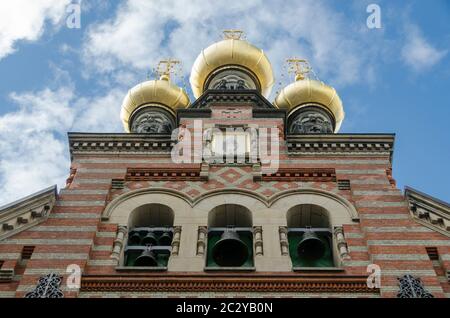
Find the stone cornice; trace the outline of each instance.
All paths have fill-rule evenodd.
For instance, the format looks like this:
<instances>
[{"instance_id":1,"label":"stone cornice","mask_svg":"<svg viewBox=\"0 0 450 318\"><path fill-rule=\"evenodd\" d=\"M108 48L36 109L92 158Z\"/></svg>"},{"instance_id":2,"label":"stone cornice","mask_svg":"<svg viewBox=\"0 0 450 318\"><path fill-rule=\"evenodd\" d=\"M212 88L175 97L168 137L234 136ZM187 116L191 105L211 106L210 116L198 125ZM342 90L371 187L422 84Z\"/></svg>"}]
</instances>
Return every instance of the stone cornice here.
<instances>
[{"instance_id":1,"label":"stone cornice","mask_svg":"<svg viewBox=\"0 0 450 318\"><path fill-rule=\"evenodd\" d=\"M81 292L201 292L297 292L314 292L359 293L378 294L380 289L371 289L367 287L366 276L330 274L296 274L262 273L254 274L236 272L227 274L221 273L208 274L188 273L154 273L109 275L83 275L81 282Z\"/></svg>"},{"instance_id":2,"label":"stone cornice","mask_svg":"<svg viewBox=\"0 0 450 318\"><path fill-rule=\"evenodd\" d=\"M450 237L450 204L447 203L419 191L409 187L405 187L405 196L409 204L409 207L412 215L415 220L425 226L445 235Z\"/></svg>"},{"instance_id":3,"label":"stone cornice","mask_svg":"<svg viewBox=\"0 0 450 318\"><path fill-rule=\"evenodd\" d=\"M56 201L57 195L57 187L55 185L19 200L2 207L0 207L0 241L29 228L47 219L48 215Z\"/></svg>"},{"instance_id":4,"label":"stone cornice","mask_svg":"<svg viewBox=\"0 0 450 318\"><path fill-rule=\"evenodd\" d=\"M123 153L152 155L170 155L171 148L174 144L170 135L161 135L159 136L143 134L113 133L68 133L69 144L71 157L73 159L74 154L116 154Z\"/></svg>"},{"instance_id":5,"label":"stone cornice","mask_svg":"<svg viewBox=\"0 0 450 318\"><path fill-rule=\"evenodd\" d=\"M330 134L328 135L288 135L286 141L289 155L362 155L366 156L381 155L389 156L392 162L395 135L391 134ZM71 158L77 154L114 154L153 155L170 155L171 148L175 144L170 135L160 135L160 136L141 134L113 133L68 133Z\"/></svg>"},{"instance_id":6,"label":"stone cornice","mask_svg":"<svg viewBox=\"0 0 450 318\"><path fill-rule=\"evenodd\" d=\"M394 134L319 134L315 135L288 135L286 141L289 155L317 155L321 154L330 155L350 154L369 155L388 155L391 161L393 156L395 136Z\"/></svg>"}]
</instances>

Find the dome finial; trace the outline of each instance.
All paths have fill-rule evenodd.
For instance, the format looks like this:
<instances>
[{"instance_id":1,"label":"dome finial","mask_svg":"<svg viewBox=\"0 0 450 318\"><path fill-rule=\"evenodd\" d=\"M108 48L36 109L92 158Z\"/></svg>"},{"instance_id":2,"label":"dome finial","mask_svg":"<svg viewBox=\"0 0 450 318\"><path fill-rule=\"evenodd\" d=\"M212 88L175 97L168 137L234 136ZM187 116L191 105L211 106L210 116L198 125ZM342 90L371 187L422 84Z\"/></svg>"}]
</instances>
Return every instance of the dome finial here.
<instances>
[{"instance_id":1,"label":"dome finial","mask_svg":"<svg viewBox=\"0 0 450 318\"><path fill-rule=\"evenodd\" d=\"M122 103L121 114L122 123L126 132L141 133L159 133L170 134L175 127L176 119L176 110L180 108L185 108L190 104L189 97L185 90L172 83L169 78L173 74L182 74L181 63L179 60L170 58L160 61L152 71L158 78L140 83L129 90Z\"/></svg>"},{"instance_id":2,"label":"dome finial","mask_svg":"<svg viewBox=\"0 0 450 318\"><path fill-rule=\"evenodd\" d=\"M244 33L244 31L236 29L226 29L228 30L223 30L224 39L231 39L238 40L242 40L245 38Z\"/></svg>"},{"instance_id":3,"label":"dome finial","mask_svg":"<svg viewBox=\"0 0 450 318\"><path fill-rule=\"evenodd\" d=\"M285 60L288 65L288 73L290 74L294 74L295 76L295 81L301 80L305 79L312 69L309 63L306 59L302 59L294 57L293 58L289 58Z\"/></svg>"},{"instance_id":4,"label":"dome finial","mask_svg":"<svg viewBox=\"0 0 450 318\"><path fill-rule=\"evenodd\" d=\"M171 74L175 74L177 73L176 66L181 64L182 63L178 60L169 58L168 59L162 60L159 62L157 66L155 71L157 75L158 75L160 80L165 80L169 81L170 79Z\"/></svg>"}]
</instances>

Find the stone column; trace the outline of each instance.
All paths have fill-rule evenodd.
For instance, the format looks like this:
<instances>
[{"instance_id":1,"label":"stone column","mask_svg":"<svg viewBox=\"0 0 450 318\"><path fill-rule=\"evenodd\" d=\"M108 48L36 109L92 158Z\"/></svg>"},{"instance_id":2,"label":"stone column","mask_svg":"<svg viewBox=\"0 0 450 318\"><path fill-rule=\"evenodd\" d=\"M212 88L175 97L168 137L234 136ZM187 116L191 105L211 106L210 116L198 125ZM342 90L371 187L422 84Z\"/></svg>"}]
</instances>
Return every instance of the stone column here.
<instances>
[{"instance_id":1,"label":"stone column","mask_svg":"<svg viewBox=\"0 0 450 318\"><path fill-rule=\"evenodd\" d=\"M206 248L207 228L206 226L205 226L199 226L198 229L197 249L196 255L201 256L202 256L205 254Z\"/></svg>"},{"instance_id":2,"label":"stone column","mask_svg":"<svg viewBox=\"0 0 450 318\"><path fill-rule=\"evenodd\" d=\"M112 258L118 261L120 260L120 257L125 238L127 234L127 227L125 226L118 226L117 234L115 240L114 239L113 250L111 255L111 259Z\"/></svg>"},{"instance_id":3,"label":"stone column","mask_svg":"<svg viewBox=\"0 0 450 318\"><path fill-rule=\"evenodd\" d=\"M171 255L177 256L179 252L180 241L181 235L181 226L174 226L173 231L173 237L171 247L172 245L172 250Z\"/></svg>"},{"instance_id":4,"label":"stone column","mask_svg":"<svg viewBox=\"0 0 450 318\"><path fill-rule=\"evenodd\" d=\"M255 256L261 256L264 254L263 249L263 244L262 227L260 226L254 226L253 229L254 236L254 240Z\"/></svg>"},{"instance_id":5,"label":"stone column","mask_svg":"<svg viewBox=\"0 0 450 318\"><path fill-rule=\"evenodd\" d=\"M338 226L334 228L334 233L336 240L336 245L339 252L339 255L342 260L346 260L350 259L348 248L345 238L342 226Z\"/></svg>"},{"instance_id":6,"label":"stone column","mask_svg":"<svg viewBox=\"0 0 450 318\"><path fill-rule=\"evenodd\" d=\"M279 237L280 241L281 255L285 256L289 255L289 246L288 239L287 235L288 231L287 227L283 226L280 226L279 229Z\"/></svg>"}]
</instances>

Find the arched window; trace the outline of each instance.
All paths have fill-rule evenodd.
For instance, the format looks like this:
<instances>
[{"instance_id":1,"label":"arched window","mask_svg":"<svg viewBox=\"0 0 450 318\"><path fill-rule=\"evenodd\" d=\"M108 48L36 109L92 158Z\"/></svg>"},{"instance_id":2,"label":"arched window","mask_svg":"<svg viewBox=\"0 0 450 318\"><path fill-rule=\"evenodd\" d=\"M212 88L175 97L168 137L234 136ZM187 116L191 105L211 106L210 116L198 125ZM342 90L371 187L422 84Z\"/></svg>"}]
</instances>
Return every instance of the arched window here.
<instances>
[{"instance_id":1,"label":"arched window","mask_svg":"<svg viewBox=\"0 0 450 318\"><path fill-rule=\"evenodd\" d=\"M225 204L215 208L208 214L208 237L206 267L207 269L224 268L253 268L254 264L253 257L253 246L252 217L251 212L246 208L242 206L233 204Z\"/></svg>"},{"instance_id":2,"label":"arched window","mask_svg":"<svg viewBox=\"0 0 450 318\"><path fill-rule=\"evenodd\" d=\"M129 217L128 226L129 231L127 245L124 252L124 266L162 268L166 267L171 251L171 245L173 237L173 227L174 213L169 207L159 204L147 204L139 207L132 211Z\"/></svg>"},{"instance_id":3,"label":"arched window","mask_svg":"<svg viewBox=\"0 0 450 318\"><path fill-rule=\"evenodd\" d=\"M329 215L327 210L317 205L309 204L303 204L292 207L288 212L287 216L289 251L291 259L294 268L325 267L334 267L333 254L332 232L330 228Z\"/></svg>"}]
</instances>

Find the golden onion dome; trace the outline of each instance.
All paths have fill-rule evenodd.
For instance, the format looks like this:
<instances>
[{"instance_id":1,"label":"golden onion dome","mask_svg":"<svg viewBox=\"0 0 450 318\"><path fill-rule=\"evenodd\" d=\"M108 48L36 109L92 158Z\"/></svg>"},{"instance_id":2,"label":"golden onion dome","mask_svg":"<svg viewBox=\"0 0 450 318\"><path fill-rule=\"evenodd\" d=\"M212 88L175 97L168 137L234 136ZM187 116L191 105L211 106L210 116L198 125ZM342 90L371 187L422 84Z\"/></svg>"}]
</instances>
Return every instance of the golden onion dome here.
<instances>
[{"instance_id":1,"label":"golden onion dome","mask_svg":"<svg viewBox=\"0 0 450 318\"><path fill-rule=\"evenodd\" d=\"M298 76L296 81L281 90L281 92L275 97L274 105L279 108L288 110L288 116L292 115L296 111L303 107L307 107L313 105L325 108L329 112L334 116L335 124L334 132L336 133L339 130L345 115L342 102L336 91L333 87L327 85L320 81Z\"/></svg>"},{"instance_id":2,"label":"golden onion dome","mask_svg":"<svg viewBox=\"0 0 450 318\"><path fill-rule=\"evenodd\" d=\"M147 106L158 107L165 109L175 116L175 110L181 108L185 108L191 103L185 90L171 83L170 79L168 75L163 75L157 80L151 80L140 83L129 90L123 101L120 115L125 131L130 132L130 120L132 116L137 110Z\"/></svg>"},{"instance_id":3,"label":"golden onion dome","mask_svg":"<svg viewBox=\"0 0 450 318\"><path fill-rule=\"evenodd\" d=\"M191 70L190 81L194 97L197 98L206 90L206 85L211 78L211 75L215 74L219 71L229 68L236 67L248 72L258 82L256 86L265 97L269 97L274 81L272 67L267 57L263 51L244 40L239 38L242 32L238 31L240 35L236 37L232 36L213 44L201 52L197 58Z\"/></svg>"}]
</instances>

